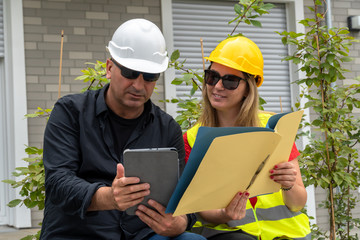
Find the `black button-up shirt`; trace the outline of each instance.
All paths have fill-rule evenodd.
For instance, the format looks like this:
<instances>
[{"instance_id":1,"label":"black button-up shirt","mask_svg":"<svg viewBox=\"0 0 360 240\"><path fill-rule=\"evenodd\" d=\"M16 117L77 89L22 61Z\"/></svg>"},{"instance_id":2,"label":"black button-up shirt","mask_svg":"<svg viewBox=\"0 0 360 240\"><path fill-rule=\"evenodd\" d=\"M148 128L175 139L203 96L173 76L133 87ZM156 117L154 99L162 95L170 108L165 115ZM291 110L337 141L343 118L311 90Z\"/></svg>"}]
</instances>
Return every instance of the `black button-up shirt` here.
<instances>
[{"instance_id":1,"label":"black button-up shirt","mask_svg":"<svg viewBox=\"0 0 360 240\"><path fill-rule=\"evenodd\" d=\"M122 163L122 156L118 157L116 153L113 138L109 124L109 110L105 102L105 93L109 85L100 90L65 96L58 100L53 109L47 124L44 137L44 153L43 158L45 169L45 177L46 195L44 216L41 234L41 239L142 239L152 233L151 229L136 216L130 216L123 212L115 210L87 212L93 195L101 186L111 186L112 182L116 175L116 163ZM184 166L184 148L181 129L171 116L163 111L149 100L146 104L146 111L145 116L136 127L127 141L125 147L132 148L175 147L178 151L181 172ZM189 223L188 227L192 226L195 220L193 215L188 215Z\"/></svg>"}]
</instances>

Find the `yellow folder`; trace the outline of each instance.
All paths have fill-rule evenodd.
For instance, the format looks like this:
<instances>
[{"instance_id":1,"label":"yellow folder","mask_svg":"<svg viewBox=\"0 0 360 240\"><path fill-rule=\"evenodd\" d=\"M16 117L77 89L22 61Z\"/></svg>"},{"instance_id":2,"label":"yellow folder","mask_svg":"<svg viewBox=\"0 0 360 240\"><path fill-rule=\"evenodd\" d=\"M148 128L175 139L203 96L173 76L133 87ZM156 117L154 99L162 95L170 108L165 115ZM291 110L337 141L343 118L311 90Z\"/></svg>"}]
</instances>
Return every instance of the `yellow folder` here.
<instances>
[{"instance_id":1,"label":"yellow folder","mask_svg":"<svg viewBox=\"0 0 360 240\"><path fill-rule=\"evenodd\" d=\"M279 191L280 185L271 180L269 172L277 163L288 161L289 157L303 113L303 111L297 111L283 115L277 122L273 132L259 131L235 134L217 137L212 141L194 175L190 183L181 197L174 212L174 216L208 210L224 208L228 205L237 192L246 190L250 193L250 197L273 192ZM192 151L197 151L195 144ZM252 185L250 183L253 178Z\"/></svg>"}]
</instances>

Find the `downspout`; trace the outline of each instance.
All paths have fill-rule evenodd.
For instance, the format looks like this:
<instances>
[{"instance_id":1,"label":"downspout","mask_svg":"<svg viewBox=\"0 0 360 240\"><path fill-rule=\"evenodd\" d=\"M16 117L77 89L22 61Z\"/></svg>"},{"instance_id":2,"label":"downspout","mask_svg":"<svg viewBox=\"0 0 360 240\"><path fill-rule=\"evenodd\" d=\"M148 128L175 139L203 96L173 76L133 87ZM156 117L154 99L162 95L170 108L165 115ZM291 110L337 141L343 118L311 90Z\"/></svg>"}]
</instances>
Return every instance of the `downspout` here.
<instances>
[{"instance_id":1,"label":"downspout","mask_svg":"<svg viewBox=\"0 0 360 240\"><path fill-rule=\"evenodd\" d=\"M326 24L328 29L332 28L332 8L331 4L332 4L331 0L326 0L326 4L328 9L327 8L326 19ZM336 82L333 82L332 84L331 82L331 86L334 90L336 87Z\"/></svg>"},{"instance_id":2,"label":"downspout","mask_svg":"<svg viewBox=\"0 0 360 240\"><path fill-rule=\"evenodd\" d=\"M326 0L327 6L328 8L326 16L326 24L328 28L328 29L332 28L332 13L331 0Z\"/></svg>"}]
</instances>

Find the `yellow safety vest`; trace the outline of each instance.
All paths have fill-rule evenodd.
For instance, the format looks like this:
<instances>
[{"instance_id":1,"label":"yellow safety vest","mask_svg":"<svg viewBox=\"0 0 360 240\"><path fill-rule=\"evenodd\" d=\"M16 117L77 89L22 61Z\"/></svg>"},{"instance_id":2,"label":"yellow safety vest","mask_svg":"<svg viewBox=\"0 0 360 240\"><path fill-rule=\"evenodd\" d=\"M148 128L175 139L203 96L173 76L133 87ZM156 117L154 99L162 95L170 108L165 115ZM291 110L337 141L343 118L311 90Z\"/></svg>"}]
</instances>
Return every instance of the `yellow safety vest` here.
<instances>
[{"instance_id":1,"label":"yellow safety vest","mask_svg":"<svg viewBox=\"0 0 360 240\"><path fill-rule=\"evenodd\" d=\"M193 231L201 234L206 237L209 237L221 233L240 230L255 236L259 237L263 240L282 239L311 240L311 234L308 217L304 214L300 212L291 212L284 203L281 190L278 192L257 196L257 202L254 209L249 200L247 201L245 218L238 220L234 220L230 221L225 224L211 224L204 221L198 215L199 219L193 227ZM187 139L190 147L193 147L200 124L198 124L187 131ZM268 120L271 116L271 113L262 112L258 114L262 126L265 127Z\"/></svg>"}]
</instances>

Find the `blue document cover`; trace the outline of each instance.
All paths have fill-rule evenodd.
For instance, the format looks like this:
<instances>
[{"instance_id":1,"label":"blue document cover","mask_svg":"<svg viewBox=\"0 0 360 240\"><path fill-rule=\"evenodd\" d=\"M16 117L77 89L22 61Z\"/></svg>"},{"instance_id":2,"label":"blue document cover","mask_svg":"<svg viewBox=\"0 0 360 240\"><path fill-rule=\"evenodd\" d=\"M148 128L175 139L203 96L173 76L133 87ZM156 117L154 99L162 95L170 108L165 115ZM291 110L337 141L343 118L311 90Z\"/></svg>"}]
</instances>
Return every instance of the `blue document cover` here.
<instances>
[{"instance_id":1,"label":"blue document cover","mask_svg":"<svg viewBox=\"0 0 360 240\"><path fill-rule=\"evenodd\" d=\"M193 151L191 151L188 161L181 176L177 185L169 201L166 209L166 213L173 213L177 207L179 202L187 188L194 176L202 160L213 140L217 137L242 133L253 132L274 132L274 130L268 127L267 128L259 127L200 127L198 131L196 139L193 147ZM279 118L274 120L275 125Z\"/></svg>"}]
</instances>

